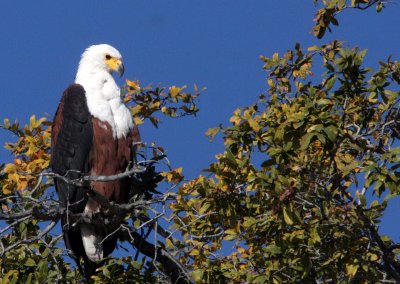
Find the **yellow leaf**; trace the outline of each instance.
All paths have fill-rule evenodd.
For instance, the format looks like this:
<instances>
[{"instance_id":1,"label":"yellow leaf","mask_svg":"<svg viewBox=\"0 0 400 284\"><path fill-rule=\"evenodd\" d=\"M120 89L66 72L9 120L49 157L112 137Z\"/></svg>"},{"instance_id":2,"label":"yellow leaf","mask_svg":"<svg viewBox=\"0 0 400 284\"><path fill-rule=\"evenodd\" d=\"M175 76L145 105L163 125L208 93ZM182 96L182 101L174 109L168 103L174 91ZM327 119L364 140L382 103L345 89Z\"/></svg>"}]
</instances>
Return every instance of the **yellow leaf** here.
<instances>
[{"instance_id":1,"label":"yellow leaf","mask_svg":"<svg viewBox=\"0 0 400 284\"><path fill-rule=\"evenodd\" d=\"M9 174L11 173L15 173L17 169L17 166L14 164L7 164L4 169L4 172Z\"/></svg>"},{"instance_id":2,"label":"yellow leaf","mask_svg":"<svg viewBox=\"0 0 400 284\"><path fill-rule=\"evenodd\" d=\"M7 184L3 186L2 190L3 194L7 195L12 193L13 192L12 187L10 184Z\"/></svg>"},{"instance_id":3,"label":"yellow leaf","mask_svg":"<svg viewBox=\"0 0 400 284\"><path fill-rule=\"evenodd\" d=\"M237 233L235 229L227 229L229 230L225 230L225 234L232 235L236 235Z\"/></svg>"},{"instance_id":4,"label":"yellow leaf","mask_svg":"<svg viewBox=\"0 0 400 284\"><path fill-rule=\"evenodd\" d=\"M28 184L26 179L22 179L18 182L17 187L17 189L22 190L26 188Z\"/></svg>"},{"instance_id":5,"label":"yellow leaf","mask_svg":"<svg viewBox=\"0 0 400 284\"><path fill-rule=\"evenodd\" d=\"M359 265L355 264L346 264L345 271L346 269L346 275L354 277L356 274L359 267Z\"/></svg>"},{"instance_id":6,"label":"yellow leaf","mask_svg":"<svg viewBox=\"0 0 400 284\"><path fill-rule=\"evenodd\" d=\"M34 115L33 114L30 118L30 122L29 127L30 130L33 130L36 120L36 116Z\"/></svg>"},{"instance_id":7,"label":"yellow leaf","mask_svg":"<svg viewBox=\"0 0 400 284\"><path fill-rule=\"evenodd\" d=\"M234 125L238 125L241 121L241 118L238 116L232 116L229 121L233 123Z\"/></svg>"},{"instance_id":8,"label":"yellow leaf","mask_svg":"<svg viewBox=\"0 0 400 284\"><path fill-rule=\"evenodd\" d=\"M180 93L181 89L181 88L175 86L171 86L169 89L169 92L172 98L174 98Z\"/></svg>"},{"instance_id":9,"label":"yellow leaf","mask_svg":"<svg viewBox=\"0 0 400 284\"><path fill-rule=\"evenodd\" d=\"M1 283L11 283L11 281L12 279L13 281L14 277L17 277L18 275L18 271L16 270L10 270L10 271L6 273L6 274L2 279L3 282ZM11 278L10 280L10 276Z\"/></svg>"},{"instance_id":10,"label":"yellow leaf","mask_svg":"<svg viewBox=\"0 0 400 284\"><path fill-rule=\"evenodd\" d=\"M372 261L376 261L380 258L379 257L377 254L373 253L369 253L367 254L371 262Z\"/></svg>"},{"instance_id":11,"label":"yellow leaf","mask_svg":"<svg viewBox=\"0 0 400 284\"><path fill-rule=\"evenodd\" d=\"M9 119L6 118L6 120L5 118L3 124L5 128L6 128L10 127L10 123Z\"/></svg>"},{"instance_id":12,"label":"yellow leaf","mask_svg":"<svg viewBox=\"0 0 400 284\"><path fill-rule=\"evenodd\" d=\"M134 117L134 122L136 125L140 125L143 124L143 119L142 119L138 117Z\"/></svg>"},{"instance_id":13,"label":"yellow leaf","mask_svg":"<svg viewBox=\"0 0 400 284\"><path fill-rule=\"evenodd\" d=\"M289 215L286 210L286 207L283 208L284 222L285 220L286 224L291 225L293 225L293 221Z\"/></svg>"},{"instance_id":14,"label":"yellow leaf","mask_svg":"<svg viewBox=\"0 0 400 284\"><path fill-rule=\"evenodd\" d=\"M142 108L142 106L140 105L136 105L136 106L131 108L131 111L133 115L136 115L141 112Z\"/></svg>"},{"instance_id":15,"label":"yellow leaf","mask_svg":"<svg viewBox=\"0 0 400 284\"><path fill-rule=\"evenodd\" d=\"M168 237L165 241L166 241L166 247L169 249L173 249L174 247L173 243L172 242Z\"/></svg>"},{"instance_id":16,"label":"yellow leaf","mask_svg":"<svg viewBox=\"0 0 400 284\"><path fill-rule=\"evenodd\" d=\"M256 132L260 131L261 127L262 128L260 124L255 120L250 118L248 121L249 124L252 129Z\"/></svg>"},{"instance_id":17,"label":"yellow leaf","mask_svg":"<svg viewBox=\"0 0 400 284\"><path fill-rule=\"evenodd\" d=\"M137 91L140 90L139 81L131 81L127 79L126 78L126 84L130 87L130 91L131 90Z\"/></svg>"},{"instance_id":18,"label":"yellow leaf","mask_svg":"<svg viewBox=\"0 0 400 284\"><path fill-rule=\"evenodd\" d=\"M36 122L34 126L34 128L36 128L40 126L45 120L46 122L46 118L44 117L43 117L38 120Z\"/></svg>"},{"instance_id":19,"label":"yellow leaf","mask_svg":"<svg viewBox=\"0 0 400 284\"><path fill-rule=\"evenodd\" d=\"M206 136L210 137L210 141L214 140L213 139L217 134L220 130L220 127L216 127L214 128L209 128L205 134Z\"/></svg>"},{"instance_id":20,"label":"yellow leaf","mask_svg":"<svg viewBox=\"0 0 400 284\"><path fill-rule=\"evenodd\" d=\"M348 187L353 183L351 179L347 180L344 184L345 187L347 188Z\"/></svg>"},{"instance_id":21,"label":"yellow leaf","mask_svg":"<svg viewBox=\"0 0 400 284\"><path fill-rule=\"evenodd\" d=\"M193 278L193 280L197 283L201 283L201 279L202 281L204 271L200 269L196 269L198 270L194 270L191 274Z\"/></svg>"},{"instance_id":22,"label":"yellow leaf","mask_svg":"<svg viewBox=\"0 0 400 284\"><path fill-rule=\"evenodd\" d=\"M199 250L197 249L192 249L189 254L189 255L194 256L199 255Z\"/></svg>"}]
</instances>

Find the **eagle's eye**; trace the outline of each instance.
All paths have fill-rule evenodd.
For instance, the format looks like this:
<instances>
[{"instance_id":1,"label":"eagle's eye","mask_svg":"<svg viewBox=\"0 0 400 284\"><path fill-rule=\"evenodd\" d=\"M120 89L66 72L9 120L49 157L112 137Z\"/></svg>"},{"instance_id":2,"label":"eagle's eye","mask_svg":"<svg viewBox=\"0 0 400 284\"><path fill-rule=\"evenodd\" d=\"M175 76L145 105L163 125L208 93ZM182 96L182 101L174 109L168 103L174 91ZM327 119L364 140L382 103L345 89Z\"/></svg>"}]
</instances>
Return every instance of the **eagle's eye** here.
<instances>
[{"instance_id":1,"label":"eagle's eye","mask_svg":"<svg viewBox=\"0 0 400 284\"><path fill-rule=\"evenodd\" d=\"M112 59L110 58L112 57L108 54L104 56L106 57L105 58L108 60Z\"/></svg>"}]
</instances>

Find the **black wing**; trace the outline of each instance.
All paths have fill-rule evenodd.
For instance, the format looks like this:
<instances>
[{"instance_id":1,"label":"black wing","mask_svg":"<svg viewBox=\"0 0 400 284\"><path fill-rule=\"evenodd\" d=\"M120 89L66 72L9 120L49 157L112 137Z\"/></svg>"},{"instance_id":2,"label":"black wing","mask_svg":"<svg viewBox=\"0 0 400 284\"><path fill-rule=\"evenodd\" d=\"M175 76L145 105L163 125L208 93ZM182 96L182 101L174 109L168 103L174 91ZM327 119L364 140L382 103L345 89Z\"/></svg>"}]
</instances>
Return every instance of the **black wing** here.
<instances>
[{"instance_id":1,"label":"black wing","mask_svg":"<svg viewBox=\"0 0 400 284\"><path fill-rule=\"evenodd\" d=\"M54 172L72 179L77 178L83 174L88 173L90 169L89 160L89 153L92 146L93 134L91 115L88 110L84 88L81 85L73 84L66 89L63 95L54 118L52 132L52 146L51 165ZM68 215L64 214L61 219L62 229L64 233L64 240L67 249L76 262L82 275L91 275L95 268L86 256L79 227L71 228L68 219ZM55 183L61 206L71 212L76 213L83 212L87 201L86 188L70 185L59 179L55 179ZM84 261L84 271L80 262L81 256Z\"/></svg>"},{"instance_id":2,"label":"black wing","mask_svg":"<svg viewBox=\"0 0 400 284\"><path fill-rule=\"evenodd\" d=\"M52 134L52 146L51 165L54 172L72 179L76 178L90 171L89 158L89 153L92 146L93 137L92 120L87 105L85 91L81 85L73 84L66 89L57 110L54 120ZM84 188L71 185L56 179L56 187L61 205L74 213L78 213L83 212L87 198Z\"/></svg>"}]
</instances>

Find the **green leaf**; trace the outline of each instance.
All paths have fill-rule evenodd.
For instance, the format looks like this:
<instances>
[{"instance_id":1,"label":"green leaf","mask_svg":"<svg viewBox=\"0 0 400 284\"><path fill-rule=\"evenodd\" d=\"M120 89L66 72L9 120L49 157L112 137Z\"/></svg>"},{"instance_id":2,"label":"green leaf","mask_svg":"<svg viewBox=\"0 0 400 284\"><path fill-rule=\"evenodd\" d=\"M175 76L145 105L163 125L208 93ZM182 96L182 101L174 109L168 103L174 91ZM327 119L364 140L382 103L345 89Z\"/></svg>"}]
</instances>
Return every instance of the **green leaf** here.
<instances>
[{"instance_id":1,"label":"green leaf","mask_svg":"<svg viewBox=\"0 0 400 284\"><path fill-rule=\"evenodd\" d=\"M332 142L336 142L336 138L338 134L338 130L336 126L331 125L327 127L323 129L323 130L327 136L328 139Z\"/></svg>"},{"instance_id":2,"label":"green leaf","mask_svg":"<svg viewBox=\"0 0 400 284\"><path fill-rule=\"evenodd\" d=\"M334 85L336 81L337 76L335 75L333 75L329 77L325 82L325 87L327 91L331 90L331 89Z\"/></svg>"},{"instance_id":3,"label":"green leaf","mask_svg":"<svg viewBox=\"0 0 400 284\"><path fill-rule=\"evenodd\" d=\"M25 263L25 266L36 266L36 262L31 258L28 258Z\"/></svg>"},{"instance_id":4,"label":"green leaf","mask_svg":"<svg viewBox=\"0 0 400 284\"><path fill-rule=\"evenodd\" d=\"M108 268L106 267L105 266L102 270L103 273L106 278L110 278L111 276L111 274Z\"/></svg>"},{"instance_id":5,"label":"green leaf","mask_svg":"<svg viewBox=\"0 0 400 284\"><path fill-rule=\"evenodd\" d=\"M210 208L211 204L210 202L205 202L202 206L199 211L200 214L202 214L206 213L209 208Z\"/></svg>"},{"instance_id":6,"label":"green leaf","mask_svg":"<svg viewBox=\"0 0 400 284\"><path fill-rule=\"evenodd\" d=\"M200 269L196 269L198 270L194 270L191 274L193 279L196 283L200 283L203 281L201 281L203 277L204 271L205 270Z\"/></svg>"},{"instance_id":7,"label":"green leaf","mask_svg":"<svg viewBox=\"0 0 400 284\"><path fill-rule=\"evenodd\" d=\"M307 133L301 137L300 144L301 150L303 150L307 149L313 137L316 136L316 133L310 132L312 133Z\"/></svg>"},{"instance_id":8,"label":"green leaf","mask_svg":"<svg viewBox=\"0 0 400 284\"><path fill-rule=\"evenodd\" d=\"M244 219L243 226L246 228L250 227L257 223L260 220L255 219L257 218L249 217L245 217Z\"/></svg>"},{"instance_id":9,"label":"green leaf","mask_svg":"<svg viewBox=\"0 0 400 284\"><path fill-rule=\"evenodd\" d=\"M379 206L379 201L378 200L374 200L371 204L370 207L371 209L376 207Z\"/></svg>"},{"instance_id":10,"label":"green leaf","mask_svg":"<svg viewBox=\"0 0 400 284\"><path fill-rule=\"evenodd\" d=\"M320 243L321 241L320 235L318 233L317 228L314 227L311 231L311 235L310 233L311 238L313 241L313 243Z\"/></svg>"},{"instance_id":11,"label":"green leaf","mask_svg":"<svg viewBox=\"0 0 400 284\"><path fill-rule=\"evenodd\" d=\"M379 2L376 7L376 10L379 14L381 12L384 6L383 2Z\"/></svg>"},{"instance_id":12,"label":"green leaf","mask_svg":"<svg viewBox=\"0 0 400 284\"><path fill-rule=\"evenodd\" d=\"M236 168L238 165L234 155L233 154L229 149L226 149L226 157L228 161L230 166L234 168Z\"/></svg>"},{"instance_id":13,"label":"green leaf","mask_svg":"<svg viewBox=\"0 0 400 284\"><path fill-rule=\"evenodd\" d=\"M257 276L253 281L253 283L267 283L268 281L268 277L264 275L259 275L261 276Z\"/></svg>"}]
</instances>

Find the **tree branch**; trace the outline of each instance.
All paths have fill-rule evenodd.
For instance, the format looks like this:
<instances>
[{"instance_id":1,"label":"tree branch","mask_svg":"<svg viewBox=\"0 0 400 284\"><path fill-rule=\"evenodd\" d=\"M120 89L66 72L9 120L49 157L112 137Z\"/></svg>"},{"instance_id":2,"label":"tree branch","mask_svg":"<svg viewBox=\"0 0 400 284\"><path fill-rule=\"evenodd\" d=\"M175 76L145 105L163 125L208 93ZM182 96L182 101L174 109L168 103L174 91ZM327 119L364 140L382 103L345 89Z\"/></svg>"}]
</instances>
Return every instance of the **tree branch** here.
<instances>
[{"instance_id":1,"label":"tree branch","mask_svg":"<svg viewBox=\"0 0 400 284\"><path fill-rule=\"evenodd\" d=\"M101 175L103 176L97 176L83 175L82 177L75 179L71 179L67 177L71 172L77 172L75 171L67 171L66 175L61 175L55 172L47 171L35 174L22 172L19 172L20 175L40 177L48 177L57 178L63 181L68 184L78 186L83 186L87 185L90 181L99 181L103 182L112 181L118 180L123 178L130 177L135 174L146 172L146 168L141 168L135 167L130 170L125 171L125 172L107 176Z\"/></svg>"},{"instance_id":2,"label":"tree branch","mask_svg":"<svg viewBox=\"0 0 400 284\"><path fill-rule=\"evenodd\" d=\"M30 239L22 240L18 241L15 243L4 249L0 252L0 256L5 255L3 254L9 251L22 244L28 244L36 241L39 240L48 233L54 228L58 221L52 221L38 236Z\"/></svg>"},{"instance_id":3,"label":"tree branch","mask_svg":"<svg viewBox=\"0 0 400 284\"><path fill-rule=\"evenodd\" d=\"M124 227L120 232L119 236L121 240L128 241L135 247L143 254L153 259L162 265L164 272L169 276L172 283L180 284L189 283L194 283L189 274L185 268L180 262L175 259L164 249L160 247L156 248L155 245L150 243L143 239L139 233L131 231Z\"/></svg>"},{"instance_id":4,"label":"tree branch","mask_svg":"<svg viewBox=\"0 0 400 284\"><path fill-rule=\"evenodd\" d=\"M89 197L99 203L102 209L99 213L89 215L83 212L75 214L60 206L59 202L49 202L32 198L32 194L37 190L42 182L44 177L59 179L68 184L83 187L93 181L107 182L129 177L135 174L146 172L146 167L136 167L121 173L109 176L81 176L75 179L70 178L71 171L63 175L53 172L48 171L35 174L25 173L19 173L22 175L28 175L37 177L38 183L31 192L27 192L6 197L6 199L12 199L14 206L8 211L0 211L0 221L1 219L12 223L0 231L0 234L26 220L33 219L41 221L52 221L37 237L17 241L7 247L1 246L0 256L18 246L42 240L45 235L55 226L62 216L67 215L71 227L84 223L92 224L101 227L107 226L109 230L114 225L115 227L111 234L117 234L121 240L130 242L139 252L160 264L163 270L173 283L194 283L185 267L164 249L149 242L133 228L120 224L128 215L134 213L134 218L139 218L142 222L141 227L155 228L155 233L165 238L170 238L172 234L164 229L160 226L154 226L165 212L157 214L152 218L140 213L141 209L151 209L151 205L157 203L162 203L164 208L165 202L169 200L174 200L174 195L168 193L163 195L154 197L149 200L139 200L125 204L118 204L111 202L101 194L95 191L89 187L86 193ZM28 199L30 205L26 210L23 199ZM15 212L15 210L24 210L21 212ZM54 246L56 242L50 244Z\"/></svg>"}]
</instances>

